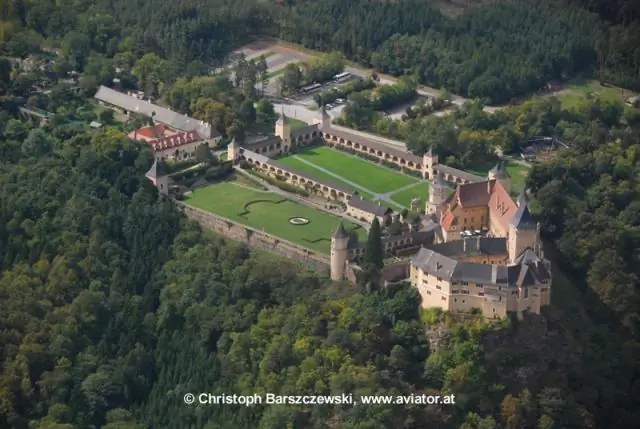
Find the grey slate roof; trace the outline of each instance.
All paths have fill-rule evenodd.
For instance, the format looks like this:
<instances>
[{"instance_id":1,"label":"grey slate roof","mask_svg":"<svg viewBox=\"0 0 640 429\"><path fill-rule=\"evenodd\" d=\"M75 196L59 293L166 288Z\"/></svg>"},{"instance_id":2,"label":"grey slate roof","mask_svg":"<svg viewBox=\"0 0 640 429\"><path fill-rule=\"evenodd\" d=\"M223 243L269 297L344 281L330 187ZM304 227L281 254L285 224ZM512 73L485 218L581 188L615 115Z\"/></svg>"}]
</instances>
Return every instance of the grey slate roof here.
<instances>
[{"instance_id":1,"label":"grey slate roof","mask_svg":"<svg viewBox=\"0 0 640 429\"><path fill-rule=\"evenodd\" d=\"M136 98L101 85L94 97L100 101L133 112L149 117L153 116L156 121L164 124L181 131L196 131L201 138L206 139L221 136L212 126L201 121L187 116L144 100L140 100Z\"/></svg>"},{"instance_id":2,"label":"grey slate roof","mask_svg":"<svg viewBox=\"0 0 640 429\"><path fill-rule=\"evenodd\" d=\"M362 199L360 196L355 195L349 200L348 205L360 210L370 213L376 216L384 216L392 212L392 209L386 206L378 204L369 200Z\"/></svg>"},{"instance_id":3,"label":"grey slate roof","mask_svg":"<svg viewBox=\"0 0 640 429\"><path fill-rule=\"evenodd\" d=\"M539 262L526 261L510 266L503 266L492 264L484 264L468 262L462 262L423 247L412 259L412 263L428 274L445 279L450 282L469 282L482 284L516 286L533 286L551 278L550 274L545 265Z\"/></svg>"},{"instance_id":4,"label":"grey slate roof","mask_svg":"<svg viewBox=\"0 0 640 429\"><path fill-rule=\"evenodd\" d=\"M439 164L437 167L438 171L440 171L445 174L449 174L464 180L466 180L471 183L481 182L486 181L486 178L481 177L449 166L443 164Z\"/></svg>"},{"instance_id":5,"label":"grey slate roof","mask_svg":"<svg viewBox=\"0 0 640 429\"><path fill-rule=\"evenodd\" d=\"M432 157L434 156L435 151L433 149L433 145L431 145L429 149L425 154L425 156Z\"/></svg>"},{"instance_id":6,"label":"grey slate roof","mask_svg":"<svg viewBox=\"0 0 640 429\"><path fill-rule=\"evenodd\" d=\"M507 242L506 238L498 237L473 237L436 244L428 247L432 250L445 256L454 258L455 259L465 257L485 255L496 255L507 254Z\"/></svg>"},{"instance_id":7,"label":"grey slate roof","mask_svg":"<svg viewBox=\"0 0 640 429\"><path fill-rule=\"evenodd\" d=\"M528 199L525 188L523 189L519 195L517 202L517 204L518 206L527 204L528 203Z\"/></svg>"},{"instance_id":8,"label":"grey slate roof","mask_svg":"<svg viewBox=\"0 0 640 429\"><path fill-rule=\"evenodd\" d=\"M163 162L159 161L156 159L151 167L145 175L146 177L155 178L162 177L166 175L166 168Z\"/></svg>"},{"instance_id":9,"label":"grey slate roof","mask_svg":"<svg viewBox=\"0 0 640 429\"><path fill-rule=\"evenodd\" d=\"M510 222L514 226L518 229L534 229L537 227L537 223L531 214L529 209L528 204L521 204L516 211Z\"/></svg>"},{"instance_id":10,"label":"grey slate roof","mask_svg":"<svg viewBox=\"0 0 640 429\"><path fill-rule=\"evenodd\" d=\"M504 161L500 160L489 172L491 174L497 179L500 179L508 177L507 173L505 169Z\"/></svg>"},{"instance_id":11,"label":"grey slate roof","mask_svg":"<svg viewBox=\"0 0 640 429\"><path fill-rule=\"evenodd\" d=\"M342 222L340 222L340 223L333 235L334 238L344 238L348 237L348 234L345 229Z\"/></svg>"},{"instance_id":12,"label":"grey slate roof","mask_svg":"<svg viewBox=\"0 0 640 429\"><path fill-rule=\"evenodd\" d=\"M428 274L445 279L450 282L468 282L484 284L515 286L533 286L550 279L550 274L544 264L538 263L524 263L508 266L504 266L466 262L460 262L429 249L423 247L412 259L412 263Z\"/></svg>"}]
</instances>

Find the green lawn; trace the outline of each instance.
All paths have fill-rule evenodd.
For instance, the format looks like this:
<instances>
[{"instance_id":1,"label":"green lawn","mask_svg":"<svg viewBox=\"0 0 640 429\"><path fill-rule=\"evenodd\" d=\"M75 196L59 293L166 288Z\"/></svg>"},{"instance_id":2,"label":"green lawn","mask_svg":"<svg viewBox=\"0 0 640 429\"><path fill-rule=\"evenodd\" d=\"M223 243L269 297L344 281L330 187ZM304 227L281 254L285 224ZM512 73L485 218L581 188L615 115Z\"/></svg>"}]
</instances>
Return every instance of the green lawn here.
<instances>
[{"instance_id":1,"label":"green lawn","mask_svg":"<svg viewBox=\"0 0 640 429\"><path fill-rule=\"evenodd\" d=\"M566 89L559 92L556 96L561 102L563 107L569 109L574 107L587 96L591 96L599 98L603 100L615 102L615 100L624 104L626 98L632 95L632 92L615 86L609 85L603 86L596 80L590 80L576 83L571 85Z\"/></svg>"},{"instance_id":2,"label":"green lawn","mask_svg":"<svg viewBox=\"0 0 640 429\"><path fill-rule=\"evenodd\" d=\"M328 254L330 250L330 241L331 235L342 220L347 229L357 229L360 240L366 239L366 231L358 225L345 221L340 218L284 198L274 193L254 191L227 182L223 182L198 189L187 197L186 202L188 204L266 232L316 251ZM309 224L295 226L288 221L292 217L301 217L311 220Z\"/></svg>"},{"instance_id":3,"label":"green lawn","mask_svg":"<svg viewBox=\"0 0 640 429\"><path fill-rule=\"evenodd\" d=\"M412 199L418 197L421 201L421 209L424 209L425 205L428 200L429 190L429 186L427 183L421 182L409 188L399 192L391 195L391 199L404 207L408 208L412 207L410 205Z\"/></svg>"},{"instance_id":4,"label":"green lawn","mask_svg":"<svg viewBox=\"0 0 640 429\"><path fill-rule=\"evenodd\" d=\"M287 156L279 159L277 161L303 172L306 172L319 178L320 179L325 179L331 182L342 185L349 189L353 189L353 186L345 182L330 175L323 171L313 167L293 156ZM358 188L358 192L364 199L372 199L373 197L370 193Z\"/></svg>"},{"instance_id":5,"label":"green lawn","mask_svg":"<svg viewBox=\"0 0 640 429\"><path fill-rule=\"evenodd\" d=\"M301 150L295 154L301 157L344 178L377 193L386 193L418 181L418 179L395 171L345 153L340 152L334 149L326 147L319 147Z\"/></svg>"},{"instance_id":6,"label":"green lawn","mask_svg":"<svg viewBox=\"0 0 640 429\"><path fill-rule=\"evenodd\" d=\"M511 179L511 194L518 194L524 189L525 183L529 173L530 169L525 166L521 164L512 162L506 165L506 172L510 175Z\"/></svg>"}]
</instances>

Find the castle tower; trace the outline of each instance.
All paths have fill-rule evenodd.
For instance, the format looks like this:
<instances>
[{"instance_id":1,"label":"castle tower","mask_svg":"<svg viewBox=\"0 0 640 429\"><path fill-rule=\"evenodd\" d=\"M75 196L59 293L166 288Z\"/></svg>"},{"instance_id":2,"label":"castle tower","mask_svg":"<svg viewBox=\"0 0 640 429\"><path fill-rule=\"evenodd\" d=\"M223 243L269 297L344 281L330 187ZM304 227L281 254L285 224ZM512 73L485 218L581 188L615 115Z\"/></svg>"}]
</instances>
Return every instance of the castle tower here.
<instances>
[{"instance_id":1,"label":"castle tower","mask_svg":"<svg viewBox=\"0 0 640 429\"><path fill-rule=\"evenodd\" d=\"M442 207L448 196L449 188L444 179L444 175L440 172L438 172L430 184L429 195L425 210L426 214L434 214L439 215L441 211Z\"/></svg>"},{"instance_id":2,"label":"castle tower","mask_svg":"<svg viewBox=\"0 0 640 429\"><path fill-rule=\"evenodd\" d=\"M510 191L510 178L507 172L506 173L505 165L504 161L500 160L488 173L488 177L489 181L495 180L500 183L509 194Z\"/></svg>"},{"instance_id":3,"label":"castle tower","mask_svg":"<svg viewBox=\"0 0 640 429\"><path fill-rule=\"evenodd\" d=\"M156 187L160 193L164 195L168 195L169 189L169 177L166 173L166 169L163 161L156 159L151 167L145 175Z\"/></svg>"},{"instance_id":4,"label":"castle tower","mask_svg":"<svg viewBox=\"0 0 640 429\"><path fill-rule=\"evenodd\" d=\"M279 117L275 124L275 135L281 138L285 152L286 150L287 152L292 143L291 140L291 132L290 127L287 123L283 107L280 117Z\"/></svg>"},{"instance_id":5,"label":"castle tower","mask_svg":"<svg viewBox=\"0 0 640 429\"><path fill-rule=\"evenodd\" d=\"M433 146L431 146L428 152L423 155L422 162L422 174L424 179L430 179L434 178L436 173L435 169L436 169L439 161L438 156L433 149Z\"/></svg>"},{"instance_id":6,"label":"castle tower","mask_svg":"<svg viewBox=\"0 0 640 429\"><path fill-rule=\"evenodd\" d=\"M325 107L324 104L321 108L321 114L318 118L314 119L313 123L319 125L319 128L327 128L330 126L331 122L331 117L327 112Z\"/></svg>"},{"instance_id":7,"label":"castle tower","mask_svg":"<svg viewBox=\"0 0 640 429\"><path fill-rule=\"evenodd\" d=\"M235 164L240 155L240 147L234 138L228 146L227 149L227 160L231 161Z\"/></svg>"},{"instance_id":8,"label":"castle tower","mask_svg":"<svg viewBox=\"0 0 640 429\"><path fill-rule=\"evenodd\" d=\"M348 258L348 248L349 236L341 222L339 226L332 236L331 243L331 279L335 281L343 280L345 276L346 265Z\"/></svg>"},{"instance_id":9,"label":"castle tower","mask_svg":"<svg viewBox=\"0 0 640 429\"><path fill-rule=\"evenodd\" d=\"M514 263L520 254L528 248L534 249L539 254L541 247L539 233L540 229L538 224L533 217L529 209L528 202L523 198L521 201L519 198L519 205L517 210L510 222L507 243L510 263Z\"/></svg>"}]
</instances>

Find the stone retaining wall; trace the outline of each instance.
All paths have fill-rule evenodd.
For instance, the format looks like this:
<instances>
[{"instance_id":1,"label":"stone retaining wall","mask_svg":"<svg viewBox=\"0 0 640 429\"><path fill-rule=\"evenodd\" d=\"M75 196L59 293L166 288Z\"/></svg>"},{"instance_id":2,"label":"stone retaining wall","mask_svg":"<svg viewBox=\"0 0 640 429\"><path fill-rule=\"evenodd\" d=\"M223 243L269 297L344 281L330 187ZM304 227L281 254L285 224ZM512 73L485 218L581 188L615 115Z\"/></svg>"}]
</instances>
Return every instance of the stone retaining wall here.
<instances>
[{"instance_id":1,"label":"stone retaining wall","mask_svg":"<svg viewBox=\"0 0 640 429\"><path fill-rule=\"evenodd\" d=\"M330 265L329 257L312 250L286 240L281 239L264 232L241 224L231 220L176 201L176 202L183 212L188 218L197 222L203 227L211 229L216 233L234 240L246 243L251 247L274 253L303 262L313 268L319 270L328 270Z\"/></svg>"}]
</instances>

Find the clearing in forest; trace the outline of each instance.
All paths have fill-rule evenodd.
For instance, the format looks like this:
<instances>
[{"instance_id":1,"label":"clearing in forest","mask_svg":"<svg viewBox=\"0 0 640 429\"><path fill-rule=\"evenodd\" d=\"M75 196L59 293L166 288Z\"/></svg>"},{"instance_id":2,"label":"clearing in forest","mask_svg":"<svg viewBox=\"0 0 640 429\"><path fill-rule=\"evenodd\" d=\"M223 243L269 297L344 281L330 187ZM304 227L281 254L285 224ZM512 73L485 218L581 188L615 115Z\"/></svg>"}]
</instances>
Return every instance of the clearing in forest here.
<instances>
[{"instance_id":1,"label":"clearing in forest","mask_svg":"<svg viewBox=\"0 0 640 429\"><path fill-rule=\"evenodd\" d=\"M213 213L295 243L305 247L325 254L329 254L331 235L342 221L347 230L356 230L360 240L366 240L366 230L359 225L346 221L339 217L320 211L270 192L250 189L227 182L223 182L197 189L186 197L185 203L209 212ZM293 218L300 218L310 221L303 225L295 225L289 221Z\"/></svg>"}]
</instances>

